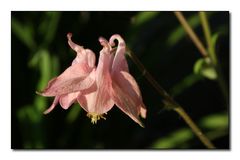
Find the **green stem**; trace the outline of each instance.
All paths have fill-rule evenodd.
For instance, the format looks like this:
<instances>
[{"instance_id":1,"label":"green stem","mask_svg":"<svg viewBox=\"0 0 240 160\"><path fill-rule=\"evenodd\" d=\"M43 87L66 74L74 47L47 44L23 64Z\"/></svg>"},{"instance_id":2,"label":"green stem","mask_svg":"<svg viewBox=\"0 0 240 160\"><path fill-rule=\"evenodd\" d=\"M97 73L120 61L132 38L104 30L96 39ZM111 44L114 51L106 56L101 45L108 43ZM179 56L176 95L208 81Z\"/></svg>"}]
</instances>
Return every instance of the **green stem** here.
<instances>
[{"instance_id":1,"label":"green stem","mask_svg":"<svg viewBox=\"0 0 240 160\"><path fill-rule=\"evenodd\" d=\"M203 57L207 57L208 53L207 55L207 51L198 37L192 29L190 25L189 25L187 21L184 17L182 13L178 11L176 11L174 12L177 18L180 22L183 27L188 34L195 45L199 50Z\"/></svg>"},{"instance_id":2,"label":"green stem","mask_svg":"<svg viewBox=\"0 0 240 160\"><path fill-rule=\"evenodd\" d=\"M199 15L203 29L206 41L207 41L208 50L209 56L211 59L214 65L216 65L217 64L217 60L216 55L214 49L214 47L212 43L211 36L211 32L208 22L207 17L205 12L201 11L200 13L199 11Z\"/></svg>"},{"instance_id":3,"label":"green stem","mask_svg":"<svg viewBox=\"0 0 240 160\"><path fill-rule=\"evenodd\" d=\"M217 80L219 84L221 90L224 96L226 103L227 107L228 105L228 87L226 85L220 65L218 63L216 54L213 42L212 42L210 26L209 25L206 13L202 11L198 13L200 14L199 15L203 29L203 30L205 37L207 43L209 56L216 71L218 76Z\"/></svg>"},{"instance_id":4,"label":"green stem","mask_svg":"<svg viewBox=\"0 0 240 160\"><path fill-rule=\"evenodd\" d=\"M175 101L173 99L158 83L153 77L146 69L144 66L135 55L135 54L132 53L130 49L127 49L127 53L129 56L137 66L141 72L142 71L144 74L144 76L158 92L163 98L167 108L175 111L180 115L192 130L193 132L206 147L210 149L215 148L215 147L208 138L204 135L200 129L194 122L190 117L179 104Z\"/></svg>"},{"instance_id":5,"label":"green stem","mask_svg":"<svg viewBox=\"0 0 240 160\"><path fill-rule=\"evenodd\" d=\"M214 149L215 147L211 142L202 132L187 113L184 110L181 106L177 106L179 107L175 107L174 110L182 117L192 130L195 134L206 147L210 149Z\"/></svg>"}]
</instances>

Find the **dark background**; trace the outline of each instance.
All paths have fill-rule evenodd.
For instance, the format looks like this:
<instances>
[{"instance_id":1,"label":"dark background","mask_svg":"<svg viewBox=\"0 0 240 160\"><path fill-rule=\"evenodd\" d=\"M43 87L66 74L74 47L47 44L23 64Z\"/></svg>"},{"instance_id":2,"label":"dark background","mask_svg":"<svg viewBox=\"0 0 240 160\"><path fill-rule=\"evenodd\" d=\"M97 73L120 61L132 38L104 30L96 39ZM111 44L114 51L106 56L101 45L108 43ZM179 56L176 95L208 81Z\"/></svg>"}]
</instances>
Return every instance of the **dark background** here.
<instances>
[{"instance_id":1,"label":"dark background","mask_svg":"<svg viewBox=\"0 0 240 160\"><path fill-rule=\"evenodd\" d=\"M172 95L177 102L183 106L186 111L219 149L229 149L229 54L229 12L207 12L212 35L218 35L215 47L222 73L225 88L220 87L219 78L212 80L205 76L193 72L195 63L202 58L199 52L180 24L173 12L51 12L24 12L12 11L11 16L11 48L12 52L11 59L11 97L12 101L11 120L11 144L13 149L140 149L206 149L192 132L180 116L173 111L164 109L163 100L131 60L127 56L131 74L135 77L141 89L144 102L147 107L147 118L143 121L146 128L142 128L116 107L109 111L105 120L98 121L97 125L93 125L78 104L74 105L67 110L62 109L59 104L49 115L43 115L43 111L51 105L53 99L36 95L35 91L43 90L49 80L58 75L67 68L75 57L75 52L71 50L67 43L66 33L72 32L74 42L94 51L98 57L101 46L97 40L101 35L107 39L117 32L124 38L128 46L140 60L161 86ZM182 12L205 46L206 44L198 12Z\"/></svg>"}]
</instances>

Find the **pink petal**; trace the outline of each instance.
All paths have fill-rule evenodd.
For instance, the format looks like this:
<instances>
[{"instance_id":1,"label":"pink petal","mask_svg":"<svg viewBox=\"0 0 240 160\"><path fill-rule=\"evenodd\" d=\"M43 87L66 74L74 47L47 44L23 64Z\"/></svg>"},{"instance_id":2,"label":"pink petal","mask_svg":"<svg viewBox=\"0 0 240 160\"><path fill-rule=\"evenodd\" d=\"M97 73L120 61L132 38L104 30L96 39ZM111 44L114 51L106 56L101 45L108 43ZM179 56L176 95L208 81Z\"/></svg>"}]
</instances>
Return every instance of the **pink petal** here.
<instances>
[{"instance_id":1,"label":"pink petal","mask_svg":"<svg viewBox=\"0 0 240 160\"><path fill-rule=\"evenodd\" d=\"M146 117L146 111L144 103L143 105L141 94L138 86L134 78L128 73L124 71L122 71L118 74L114 74L113 81L113 99L116 105L125 113L136 122L140 125L143 126L139 118L139 114L140 115L144 118Z\"/></svg>"},{"instance_id":2,"label":"pink petal","mask_svg":"<svg viewBox=\"0 0 240 160\"><path fill-rule=\"evenodd\" d=\"M95 83L96 85L94 89L93 87L93 91L87 94L83 94L79 95L78 100L80 104L87 112L91 113L100 114L98 115L105 113L111 109L113 107L114 103L111 98L111 94L112 84L110 73L110 69L112 61L112 54L110 54L110 50L106 45L105 47L105 43L101 43L102 42L100 38L100 43L104 46L104 47L100 53L99 61L98 64L97 68L95 72L95 79L96 79Z\"/></svg>"},{"instance_id":3,"label":"pink petal","mask_svg":"<svg viewBox=\"0 0 240 160\"><path fill-rule=\"evenodd\" d=\"M41 95L46 96L53 96L65 94L82 90L89 88L93 83L94 81L95 80L88 76L89 75L89 71L88 70L86 71L84 67L84 65L78 64L71 66L67 69L59 76L58 77L51 80L50 81L48 84L48 85L41 94Z\"/></svg>"},{"instance_id":4,"label":"pink petal","mask_svg":"<svg viewBox=\"0 0 240 160\"><path fill-rule=\"evenodd\" d=\"M88 66L91 68L95 68L95 60L96 62L95 58L96 60L94 52L88 49L85 50L87 55Z\"/></svg>"},{"instance_id":5,"label":"pink petal","mask_svg":"<svg viewBox=\"0 0 240 160\"><path fill-rule=\"evenodd\" d=\"M110 88L106 87L99 87L101 88L96 88L96 90L87 94L79 94L78 98L77 99L79 103L84 110L89 113L94 113L100 115L106 113L113 107L114 103L109 94L109 92L108 94Z\"/></svg>"},{"instance_id":6,"label":"pink petal","mask_svg":"<svg viewBox=\"0 0 240 160\"><path fill-rule=\"evenodd\" d=\"M69 33L67 36L68 38L68 42L71 48L75 50L77 52L77 56L76 57L73 61L71 66L64 71L61 75L49 81L48 86L47 86L41 94L40 92L41 95L46 96L53 96L71 93L72 92L74 92L85 89L91 86L93 82L93 80L88 77L87 77L91 71L95 68L95 55L92 51L88 49L84 49L84 48L76 44L71 40L72 34Z\"/></svg>"},{"instance_id":7,"label":"pink petal","mask_svg":"<svg viewBox=\"0 0 240 160\"><path fill-rule=\"evenodd\" d=\"M83 47L78 45L73 42L72 43L71 37L72 39L72 33L68 33L67 35L68 41L69 46L74 50L77 52L81 52L81 51L85 49Z\"/></svg>"},{"instance_id":8,"label":"pink petal","mask_svg":"<svg viewBox=\"0 0 240 160\"><path fill-rule=\"evenodd\" d=\"M89 67L90 68L96 67L95 66L95 58L96 60L94 52L89 49L84 49L83 47L76 44L71 40L72 34L70 33L67 34L68 42L69 46L75 51L77 52L77 56L72 63L72 65L76 64L77 63L82 63Z\"/></svg>"},{"instance_id":9,"label":"pink petal","mask_svg":"<svg viewBox=\"0 0 240 160\"><path fill-rule=\"evenodd\" d=\"M127 71L127 72L129 71L127 62L125 57L126 47L125 40L124 42L123 38L119 35L116 34L112 36L109 41L110 45L113 46L115 45L114 40L117 40L118 41L118 45L117 48L113 62L112 69L112 73L117 72L123 71Z\"/></svg>"},{"instance_id":10,"label":"pink petal","mask_svg":"<svg viewBox=\"0 0 240 160\"><path fill-rule=\"evenodd\" d=\"M52 104L48 109L44 111L44 114L47 114L53 110L58 103L60 96L56 96L54 99L54 100Z\"/></svg>"},{"instance_id":11,"label":"pink petal","mask_svg":"<svg viewBox=\"0 0 240 160\"><path fill-rule=\"evenodd\" d=\"M96 91L97 93L97 89L96 82L94 82L94 84L90 87L82 92L82 93L78 95L77 100L81 107L87 112L89 112L89 109L87 108L91 108L92 104L90 104L96 100L94 100L94 96L93 93L94 95Z\"/></svg>"},{"instance_id":12,"label":"pink petal","mask_svg":"<svg viewBox=\"0 0 240 160\"><path fill-rule=\"evenodd\" d=\"M62 108L67 109L75 102L79 94L82 94L79 92L72 92L74 93L65 94L67 95L62 95L59 100L59 102L62 107Z\"/></svg>"}]
</instances>

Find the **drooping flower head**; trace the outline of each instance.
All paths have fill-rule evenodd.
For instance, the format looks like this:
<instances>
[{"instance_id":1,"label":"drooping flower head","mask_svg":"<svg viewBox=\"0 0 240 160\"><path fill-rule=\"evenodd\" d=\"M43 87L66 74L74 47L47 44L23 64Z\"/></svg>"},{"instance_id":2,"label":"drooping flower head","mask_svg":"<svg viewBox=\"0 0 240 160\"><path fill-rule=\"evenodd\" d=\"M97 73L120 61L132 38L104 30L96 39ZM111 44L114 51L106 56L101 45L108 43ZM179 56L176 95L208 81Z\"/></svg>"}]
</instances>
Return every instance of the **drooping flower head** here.
<instances>
[{"instance_id":1,"label":"drooping flower head","mask_svg":"<svg viewBox=\"0 0 240 160\"><path fill-rule=\"evenodd\" d=\"M137 123L142 126L143 126L138 116L146 117L146 108L143 102L140 90L134 78L129 73L127 62L125 57L126 45L123 39L120 35L114 35L110 38L109 42L100 36L99 41L103 47L100 52L98 64L95 67L95 54L90 50L82 47L72 42L71 38L72 34L68 34L68 43L73 50L77 52L77 56L73 61L71 66L64 71L61 75L49 81L48 85L40 94L43 96L55 96L54 102L49 109L44 112L49 113L57 105L58 101L65 110L74 102L78 102L83 109L87 112L88 117L90 117L92 123L96 123L101 118L105 119L103 115L107 113L114 105L114 104ZM115 46L114 40L118 41L117 49L112 48Z\"/></svg>"}]
</instances>

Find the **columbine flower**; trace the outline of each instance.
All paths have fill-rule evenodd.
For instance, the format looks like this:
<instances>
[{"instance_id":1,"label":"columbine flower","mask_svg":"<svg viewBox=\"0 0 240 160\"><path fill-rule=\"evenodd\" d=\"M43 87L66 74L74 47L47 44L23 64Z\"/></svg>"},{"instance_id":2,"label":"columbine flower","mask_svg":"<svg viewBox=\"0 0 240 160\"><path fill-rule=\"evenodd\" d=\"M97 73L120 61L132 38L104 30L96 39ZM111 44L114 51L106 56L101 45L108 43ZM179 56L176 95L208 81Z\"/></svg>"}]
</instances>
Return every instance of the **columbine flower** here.
<instances>
[{"instance_id":1,"label":"columbine flower","mask_svg":"<svg viewBox=\"0 0 240 160\"><path fill-rule=\"evenodd\" d=\"M83 47L73 43L71 39L72 35L70 32L67 36L68 39L68 43L73 50L77 52L77 56L76 57L73 61L71 66L64 71L61 75L49 81L48 86L41 92L36 92L39 94L43 96L55 96L55 98L52 105L44 112L46 114L52 111L58 103L59 102L62 107L62 108L67 109L71 106L71 104L75 102L78 96L81 92L81 91L89 89L89 87L93 85L94 81L93 77L92 79L92 74L93 74L96 67L95 66L95 55L92 51L88 49L84 49Z\"/></svg>"},{"instance_id":2,"label":"columbine flower","mask_svg":"<svg viewBox=\"0 0 240 160\"><path fill-rule=\"evenodd\" d=\"M124 55L126 51L126 46L124 41L120 35L114 35L110 38L109 42L105 39L101 37L99 41L103 48L100 52L99 60L97 67L94 66L95 62L95 57L92 51L79 46L75 44L71 41L71 35L68 33L68 41L71 48L77 52L77 56L70 67L66 70L58 77L50 81L47 88L40 94L44 96L55 96L53 104L45 113L49 113L56 105L59 101L61 106L66 109L76 100L86 112L88 112L87 116L91 118L91 123L96 123L101 118L105 118L103 115L107 113L115 104L119 108L131 118L140 125L143 126L139 118L140 114L144 119L146 116L146 109L143 103L141 94L138 86L134 78L129 74L127 62ZM118 40L118 45L116 51L111 47L115 46L114 40Z\"/></svg>"}]
</instances>

